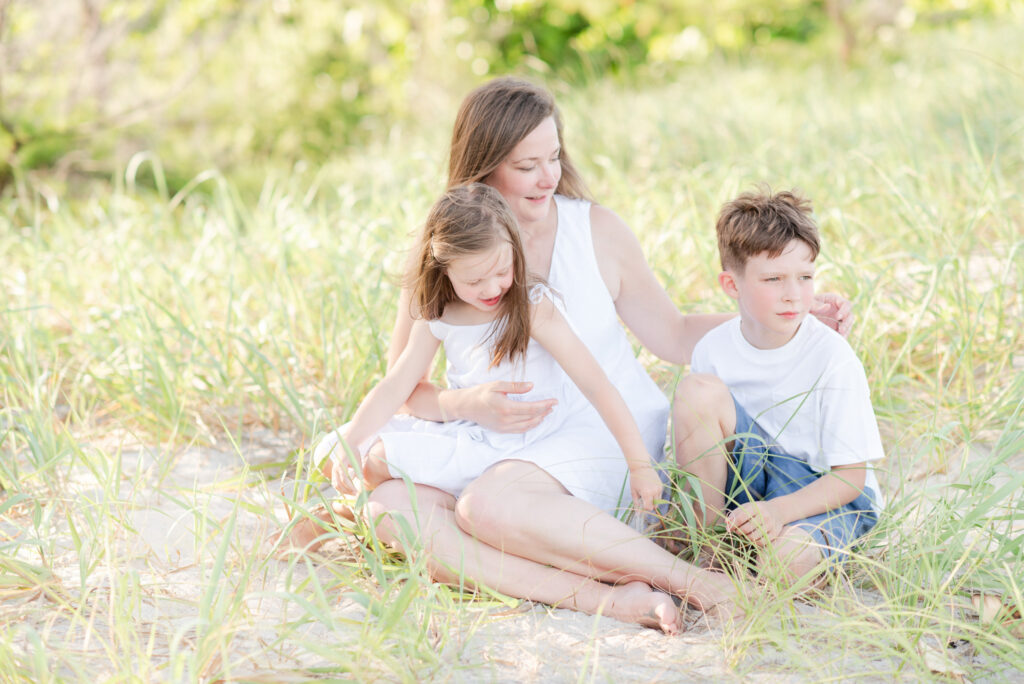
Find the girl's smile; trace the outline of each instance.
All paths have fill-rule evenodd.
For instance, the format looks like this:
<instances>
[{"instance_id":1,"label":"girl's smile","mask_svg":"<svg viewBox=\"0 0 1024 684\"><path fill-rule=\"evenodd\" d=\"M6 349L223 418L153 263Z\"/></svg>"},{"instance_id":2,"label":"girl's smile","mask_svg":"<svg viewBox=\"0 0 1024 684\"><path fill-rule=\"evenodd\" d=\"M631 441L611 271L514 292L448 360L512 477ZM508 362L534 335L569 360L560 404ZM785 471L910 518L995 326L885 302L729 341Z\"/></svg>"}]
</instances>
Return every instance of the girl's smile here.
<instances>
[{"instance_id":1,"label":"girl's smile","mask_svg":"<svg viewBox=\"0 0 1024 684\"><path fill-rule=\"evenodd\" d=\"M511 243L500 242L491 248L477 254L471 254L453 260L447 269L447 274L456 295L464 302L481 311L492 312L513 283L513 255Z\"/></svg>"}]
</instances>

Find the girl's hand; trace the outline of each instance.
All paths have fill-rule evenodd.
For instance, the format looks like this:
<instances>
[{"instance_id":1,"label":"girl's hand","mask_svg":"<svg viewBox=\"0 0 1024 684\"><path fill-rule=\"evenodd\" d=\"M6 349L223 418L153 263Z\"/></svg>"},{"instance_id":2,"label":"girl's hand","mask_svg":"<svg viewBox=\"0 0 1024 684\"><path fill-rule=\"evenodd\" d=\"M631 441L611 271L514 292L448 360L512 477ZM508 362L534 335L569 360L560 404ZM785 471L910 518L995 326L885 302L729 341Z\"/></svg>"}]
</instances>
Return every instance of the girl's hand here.
<instances>
[{"instance_id":1,"label":"girl's hand","mask_svg":"<svg viewBox=\"0 0 1024 684\"><path fill-rule=\"evenodd\" d=\"M557 401L553 399L525 402L508 398L508 394L521 394L529 391L533 387L531 382L514 382L495 381L457 390L444 390L441 395L441 408L447 419L460 418L476 423L486 429L504 433L522 433L537 426L551 412Z\"/></svg>"},{"instance_id":2,"label":"girl's hand","mask_svg":"<svg viewBox=\"0 0 1024 684\"><path fill-rule=\"evenodd\" d=\"M331 484L340 494L357 494L356 480L362 478L362 473L356 470L353 464L353 455L358 463L358 450L352 448L344 438L338 441L330 458L331 462Z\"/></svg>"},{"instance_id":3,"label":"girl's hand","mask_svg":"<svg viewBox=\"0 0 1024 684\"><path fill-rule=\"evenodd\" d=\"M644 511L654 511L654 501L663 495L663 484L653 467L648 464L634 468L630 468L630 479L631 493L635 506Z\"/></svg>"},{"instance_id":4,"label":"girl's hand","mask_svg":"<svg viewBox=\"0 0 1024 684\"><path fill-rule=\"evenodd\" d=\"M765 501L743 503L728 514L725 520L726 527L729 532L739 534L746 538L759 547L763 547L778 538L782 531L783 525L781 520L776 516L770 503Z\"/></svg>"},{"instance_id":5,"label":"girl's hand","mask_svg":"<svg viewBox=\"0 0 1024 684\"><path fill-rule=\"evenodd\" d=\"M817 293L809 312L823 323L835 330L844 337L848 336L853 324L852 303L840 295L833 293Z\"/></svg>"}]
</instances>

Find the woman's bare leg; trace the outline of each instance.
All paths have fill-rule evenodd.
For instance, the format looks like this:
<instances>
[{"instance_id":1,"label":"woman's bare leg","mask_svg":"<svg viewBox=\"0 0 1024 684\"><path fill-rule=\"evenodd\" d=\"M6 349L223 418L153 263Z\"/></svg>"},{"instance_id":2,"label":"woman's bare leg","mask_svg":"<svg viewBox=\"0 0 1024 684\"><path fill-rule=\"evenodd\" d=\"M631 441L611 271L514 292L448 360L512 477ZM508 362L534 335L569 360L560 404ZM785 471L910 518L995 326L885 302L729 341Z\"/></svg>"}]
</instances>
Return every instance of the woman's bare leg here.
<instances>
[{"instance_id":1,"label":"woman's bare leg","mask_svg":"<svg viewBox=\"0 0 1024 684\"><path fill-rule=\"evenodd\" d=\"M659 629L671 634L680 630L679 612L671 598L639 581L622 586L613 586L573 573L500 551L464 533L455 522L455 498L439 490L424 486L415 486L415 501L410 497L407 485L403 481L393 480L384 483L371 494L368 512L375 525L378 538L385 543L408 554L427 552L427 567L433 579L448 584L472 588L485 586L510 596L610 617ZM408 539L400 519L407 522L415 539Z\"/></svg>"},{"instance_id":2,"label":"woman's bare leg","mask_svg":"<svg viewBox=\"0 0 1024 684\"><path fill-rule=\"evenodd\" d=\"M737 592L732 580L724 575L703 570L680 559L600 509L568 493L557 480L531 462L509 460L496 464L468 487L455 506L455 520L465 532L505 553L524 557L579 575L609 582L641 581L679 596L695 607L706 611L721 603L720 612L728 615L735 607L726 604L734 599Z\"/></svg>"}]
</instances>

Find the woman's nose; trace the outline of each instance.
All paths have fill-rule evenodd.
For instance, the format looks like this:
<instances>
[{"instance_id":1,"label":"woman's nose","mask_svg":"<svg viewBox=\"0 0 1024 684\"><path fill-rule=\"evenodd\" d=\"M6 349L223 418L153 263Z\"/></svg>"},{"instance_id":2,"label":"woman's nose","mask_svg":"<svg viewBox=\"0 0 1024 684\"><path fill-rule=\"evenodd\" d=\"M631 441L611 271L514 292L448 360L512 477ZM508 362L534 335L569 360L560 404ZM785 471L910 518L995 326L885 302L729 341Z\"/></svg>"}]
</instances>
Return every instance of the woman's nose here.
<instances>
[{"instance_id":1,"label":"woman's nose","mask_svg":"<svg viewBox=\"0 0 1024 684\"><path fill-rule=\"evenodd\" d=\"M548 163L546 162L541 164L542 170L542 183L546 188L557 184L558 178L558 172L556 163Z\"/></svg>"}]
</instances>

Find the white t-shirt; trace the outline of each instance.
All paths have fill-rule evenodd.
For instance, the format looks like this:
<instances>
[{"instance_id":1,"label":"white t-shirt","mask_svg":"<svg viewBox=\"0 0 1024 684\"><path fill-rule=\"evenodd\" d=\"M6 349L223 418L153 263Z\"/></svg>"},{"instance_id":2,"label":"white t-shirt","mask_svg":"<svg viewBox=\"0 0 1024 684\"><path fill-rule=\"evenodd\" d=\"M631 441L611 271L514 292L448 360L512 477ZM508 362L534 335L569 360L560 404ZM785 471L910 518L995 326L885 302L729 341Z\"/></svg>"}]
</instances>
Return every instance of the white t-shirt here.
<instances>
[{"instance_id":1,"label":"white t-shirt","mask_svg":"<svg viewBox=\"0 0 1024 684\"><path fill-rule=\"evenodd\" d=\"M806 461L816 472L826 472L833 466L876 460L885 457L863 367L847 341L809 314L792 339L780 348L764 350L752 346L742 335L739 316L708 332L695 347L691 364L692 372L715 374L728 386L735 399L770 437L774 438L781 452ZM882 508L882 496L873 470L869 464L865 484L876 493L876 511Z\"/></svg>"}]
</instances>

